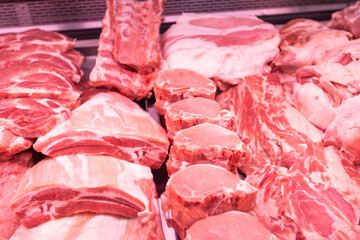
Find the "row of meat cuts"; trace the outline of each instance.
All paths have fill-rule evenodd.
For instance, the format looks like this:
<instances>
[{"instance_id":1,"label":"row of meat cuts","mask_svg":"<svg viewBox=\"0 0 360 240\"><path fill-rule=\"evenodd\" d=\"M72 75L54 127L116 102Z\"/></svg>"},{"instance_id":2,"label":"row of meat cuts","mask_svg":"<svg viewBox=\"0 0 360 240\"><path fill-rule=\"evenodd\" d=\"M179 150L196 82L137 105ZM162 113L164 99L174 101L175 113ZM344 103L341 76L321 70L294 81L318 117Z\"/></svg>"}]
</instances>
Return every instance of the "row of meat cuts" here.
<instances>
[{"instance_id":1,"label":"row of meat cuts","mask_svg":"<svg viewBox=\"0 0 360 240\"><path fill-rule=\"evenodd\" d=\"M212 239L268 239L275 240L360 239L360 147L360 100L359 69L360 48L358 23L360 16L360 3L335 13L327 24L308 19L294 19L280 28L252 16L185 13L161 37L159 31L164 1L107 0L95 65L87 80L80 69L85 57L74 49L75 40L58 33L35 29L20 33L10 33L0 35L0 149L0 240L56 239L129 239L165 240L161 219L183 239L191 240ZM134 101L152 96L156 99L155 106L163 125L156 121ZM154 181L153 171L166 173L165 190L161 191Z\"/></svg>"}]
</instances>

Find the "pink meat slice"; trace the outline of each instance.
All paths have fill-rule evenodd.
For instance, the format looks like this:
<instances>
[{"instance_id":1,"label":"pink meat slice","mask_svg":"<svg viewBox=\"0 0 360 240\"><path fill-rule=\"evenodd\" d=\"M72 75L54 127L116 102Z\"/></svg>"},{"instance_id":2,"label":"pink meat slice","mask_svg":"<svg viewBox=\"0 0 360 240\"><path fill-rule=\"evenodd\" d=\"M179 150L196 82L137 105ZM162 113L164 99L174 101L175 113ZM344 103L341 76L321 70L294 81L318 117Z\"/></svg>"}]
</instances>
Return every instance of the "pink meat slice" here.
<instances>
[{"instance_id":1,"label":"pink meat slice","mask_svg":"<svg viewBox=\"0 0 360 240\"><path fill-rule=\"evenodd\" d=\"M113 55L115 60L119 63L132 67L141 73L148 74L159 68L161 59L159 35L160 33L161 15L163 11L163 1L161 0L133 1L135 0L118 1L118 7L115 19L115 37Z\"/></svg>"},{"instance_id":2,"label":"pink meat slice","mask_svg":"<svg viewBox=\"0 0 360 240\"><path fill-rule=\"evenodd\" d=\"M218 102L206 98L200 97L190 98L184 99L172 104L167 108L165 116L165 121L168 134L169 138L173 139L175 133L181 130L203 123L207 122L219 125L230 130L235 131L236 127L235 117L232 112L227 110L223 110Z\"/></svg>"},{"instance_id":3,"label":"pink meat slice","mask_svg":"<svg viewBox=\"0 0 360 240\"><path fill-rule=\"evenodd\" d=\"M273 235L254 217L246 213L238 211L231 211L214 216L207 217L193 224L187 231L185 240L206 240L210 239L215 240L224 240L222 239L230 240L273 240L278 239Z\"/></svg>"},{"instance_id":4,"label":"pink meat slice","mask_svg":"<svg viewBox=\"0 0 360 240\"><path fill-rule=\"evenodd\" d=\"M183 13L177 20L176 24L172 25L162 36L162 55L166 63L169 68L184 68L196 71L218 82L221 87L223 83L232 85L236 85L241 78L249 75L258 74L270 71L268 64L279 52L278 45L280 41L278 30L271 24L265 22L256 17L248 16L226 16L220 13L216 14L212 13L205 14Z\"/></svg>"},{"instance_id":5,"label":"pink meat slice","mask_svg":"<svg viewBox=\"0 0 360 240\"><path fill-rule=\"evenodd\" d=\"M52 157L77 153L88 153L105 154L154 168L159 168L165 160L168 150L169 142L165 130L156 122L151 117L148 113L141 109L138 105L119 93L113 92L104 92L96 95L73 111L70 119L52 130L47 134L38 138L33 147L35 150Z\"/></svg>"},{"instance_id":6,"label":"pink meat slice","mask_svg":"<svg viewBox=\"0 0 360 240\"><path fill-rule=\"evenodd\" d=\"M120 2L117 0L107 0L107 9L102 22L102 32L100 36L98 47L98 54L96 60L95 66L91 72L89 77L89 81L92 86L99 87L115 88L124 95L132 99L139 100L151 96L151 91L155 82L154 73L146 74L144 75L132 70L119 63L113 58L114 44L116 36L116 19L117 8Z\"/></svg>"},{"instance_id":7,"label":"pink meat slice","mask_svg":"<svg viewBox=\"0 0 360 240\"><path fill-rule=\"evenodd\" d=\"M9 201L15 194L21 178L29 168L33 165L32 154L29 152L24 152L12 157L8 162L0 162L0 213L1 211L0 220L0 240L8 240L13 234L17 228L20 224L20 223L16 216L12 211L9 205Z\"/></svg>"},{"instance_id":8,"label":"pink meat slice","mask_svg":"<svg viewBox=\"0 0 360 240\"><path fill-rule=\"evenodd\" d=\"M345 30L351 32L355 38L359 38L360 36L360 30L359 26L360 20L360 3L358 0L356 3L340 11L334 12L332 15L331 19L327 24L328 27L338 29Z\"/></svg>"},{"instance_id":9,"label":"pink meat slice","mask_svg":"<svg viewBox=\"0 0 360 240\"><path fill-rule=\"evenodd\" d=\"M29 149L34 141L34 139L26 138L21 137L15 134L5 127L4 126L0 126L0 161L4 161L8 160L14 155L24 150Z\"/></svg>"},{"instance_id":10,"label":"pink meat slice","mask_svg":"<svg viewBox=\"0 0 360 240\"><path fill-rule=\"evenodd\" d=\"M226 166L227 170L237 173L237 167L242 165L243 162L248 162L251 154L250 149L242 142L237 133L229 130L217 125L208 123L204 123L176 132L173 144L171 148L169 157L167 164L168 173L171 174L179 170L178 168L174 168L173 161L184 161L192 164L204 162L215 164L215 165Z\"/></svg>"},{"instance_id":11,"label":"pink meat slice","mask_svg":"<svg viewBox=\"0 0 360 240\"><path fill-rule=\"evenodd\" d=\"M162 206L168 225L174 228L181 238L185 238L185 231L195 222L206 217L233 210L246 211L253 209L255 203L257 190L244 181L241 180L237 174L233 174L223 168L206 164L197 164L185 168L177 172L171 176L166 186L166 191L161 195ZM194 176L197 176L195 180Z\"/></svg>"},{"instance_id":12,"label":"pink meat slice","mask_svg":"<svg viewBox=\"0 0 360 240\"><path fill-rule=\"evenodd\" d=\"M62 34L56 32L52 32L46 31L39 29L32 29L23 32L17 33L8 33L0 34L0 49L15 45L19 46L24 45L38 45L45 46L58 49L62 52L65 52L75 47L75 40Z\"/></svg>"},{"instance_id":13,"label":"pink meat slice","mask_svg":"<svg viewBox=\"0 0 360 240\"><path fill-rule=\"evenodd\" d=\"M27 138L33 138L41 136L48 132L57 125L70 118L70 110L67 102L65 101L42 98L10 98L8 99L0 99L0 125L5 127L16 135Z\"/></svg>"},{"instance_id":14,"label":"pink meat slice","mask_svg":"<svg viewBox=\"0 0 360 240\"><path fill-rule=\"evenodd\" d=\"M26 228L30 228L38 226L50 220L83 212L108 213L128 217L135 217L144 212L148 212L150 203L146 193L149 190L151 195L155 189L150 168L135 164L108 156L96 155L69 155L66 156L43 160L27 171L20 182L16 193L10 203L13 211L21 222Z\"/></svg>"},{"instance_id":15,"label":"pink meat slice","mask_svg":"<svg viewBox=\"0 0 360 240\"><path fill-rule=\"evenodd\" d=\"M213 100L216 92L216 87L214 83L209 79L203 75L197 72L191 70L185 69L166 69L161 71L160 71L157 79L155 85L154 90L156 101L155 106L160 115L164 115L167 107L171 105L171 104L180 100L192 97L200 97L207 98Z\"/></svg>"},{"instance_id":16,"label":"pink meat slice","mask_svg":"<svg viewBox=\"0 0 360 240\"><path fill-rule=\"evenodd\" d=\"M2 77L2 83L0 86L0 98L28 97L39 98L49 98L69 101L71 103L75 104L81 93L75 86L72 80L76 74L73 72L68 75L68 70L58 67L54 63L45 61L39 61L33 62L29 60L13 60L0 65L0 73Z\"/></svg>"}]
</instances>

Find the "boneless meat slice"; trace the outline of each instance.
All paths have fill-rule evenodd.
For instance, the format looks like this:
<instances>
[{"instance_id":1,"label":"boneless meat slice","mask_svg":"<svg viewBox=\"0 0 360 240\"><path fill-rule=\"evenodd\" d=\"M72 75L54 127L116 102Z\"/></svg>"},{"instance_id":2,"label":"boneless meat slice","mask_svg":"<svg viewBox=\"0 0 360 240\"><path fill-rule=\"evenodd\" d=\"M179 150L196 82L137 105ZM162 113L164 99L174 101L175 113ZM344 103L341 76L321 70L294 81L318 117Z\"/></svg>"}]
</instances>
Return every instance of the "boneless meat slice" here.
<instances>
[{"instance_id":1,"label":"boneless meat slice","mask_svg":"<svg viewBox=\"0 0 360 240\"><path fill-rule=\"evenodd\" d=\"M193 224L191 228L187 230L186 236L185 240L224 240L222 239L231 240L273 240L278 239L270 233L256 218L246 213L238 211L230 211L215 216L211 216L203 219Z\"/></svg>"},{"instance_id":2,"label":"boneless meat slice","mask_svg":"<svg viewBox=\"0 0 360 240\"><path fill-rule=\"evenodd\" d=\"M278 30L271 24L265 22L255 17L241 16L226 16L219 14L191 14L187 13L180 16L175 24L170 27L164 34L162 38L162 51L164 60L169 68L184 68L196 71L210 78L233 85L237 84L239 79L248 75L258 74L270 71L270 67L267 65L279 52L278 45L280 41Z\"/></svg>"},{"instance_id":3,"label":"boneless meat slice","mask_svg":"<svg viewBox=\"0 0 360 240\"><path fill-rule=\"evenodd\" d=\"M201 97L194 97L181 100L169 106L166 111L165 118L166 126L169 138L173 140L175 133L183 129L187 128L203 123L207 122L219 125L233 131L237 130L236 129L235 116L230 111L222 109L219 103L213 100L208 99Z\"/></svg>"},{"instance_id":4,"label":"boneless meat slice","mask_svg":"<svg viewBox=\"0 0 360 240\"><path fill-rule=\"evenodd\" d=\"M55 100L43 98L9 98L9 99L0 99L0 125L4 126L17 135L26 138L35 138L43 135L59 124L70 118L70 111L68 107L68 102L60 100Z\"/></svg>"},{"instance_id":5,"label":"boneless meat slice","mask_svg":"<svg viewBox=\"0 0 360 240\"><path fill-rule=\"evenodd\" d=\"M138 105L119 93L113 92L105 92L96 95L73 111L70 119L37 140L34 145L34 149L44 154L52 157L57 156L78 153L88 153L105 154L154 168L160 168L166 157L168 150L169 142L165 130L156 122L151 117L148 113L141 109Z\"/></svg>"},{"instance_id":6,"label":"boneless meat slice","mask_svg":"<svg viewBox=\"0 0 360 240\"><path fill-rule=\"evenodd\" d=\"M328 27L333 28L345 30L350 32L354 35L355 39L360 37L360 30L359 26L360 22L360 3L359 1L354 4L340 11L338 11L332 14L332 18L331 19L328 23Z\"/></svg>"},{"instance_id":7,"label":"boneless meat slice","mask_svg":"<svg viewBox=\"0 0 360 240\"><path fill-rule=\"evenodd\" d=\"M154 90L156 101L155 105L157 110L158 110L159 114L164 115L167 107L173 103L178 101L184 99L192 97L202 97L207 98L213 100L216 92L216 87L214 83L209 79L203 75L197 72L191 70L185 69L166 69L159 72L158 77L155 84Z\"/></svg>"},{"instance_id":8,"label":"boneless meat slice","mask_svg":"<svg viewBox=\"0 0 360 240\"><path fill-rule=\"evenodd\" d=\"M4 126L0 126L0 161L5 161L11 158L11 156L15 155L15 154L27 149L30 148L34 140L29 138L24 138L19 136L15 134L5 127Z\"/></svg>"},{"instance_id":9,"label":"boneless meat slice","mask_svg":"<svg viewBox=\"0 0 360 240\"><path fill-rule=\"evenodd\" d=\"M180 131L175 134L174 142L171 148L169 158L167 162L167 167L169 174L171 174L180 169L174 168L173 161L183 161L191 163L191 164L204 162L222 166L226 166L227 170L237 173L237 166L241 166L243 162L247 162L250 157L250 150L240 139L236 132L234 132L217 125L208 123L204 123Z\"/></svg>"},{"instance_id":10,"label":"boneless meat slice","mask_svg":"<svg viewBox=\"0 0 360 240\"><path fill-rule=\"evenodd\" d=\"M35 227L54 218L58 218L82 212L110 213L127 217L137 217L139 213L145 212L149 211L150 202L146 194L147 189L150 189L150 193L155 190L150 168L120 160L109 156L93 155L69 155L52 159L48 159L41 161L28 171L26 173L20 182L16 193L11 202L11 207L24 226L28 228Z\"/></svg>"},{"instance_id":11,"label":"boneless meat slice","mask_svg":"<svg viewBox=\"0 0 360 240\"><path fill-rule=\"evenodd\" d=\"M241 180L237 174L233 174L223 168L206 164L197 164L185 168L177 172L171 176L166 186L166 191L161 195L162 206L168 225L174 228L180 237L184 238L186 230L195 222L206 217L233 210L246 211L253 208L256 200L256 189L252 187L246 182Z\"/></svg>"}]
</instances>

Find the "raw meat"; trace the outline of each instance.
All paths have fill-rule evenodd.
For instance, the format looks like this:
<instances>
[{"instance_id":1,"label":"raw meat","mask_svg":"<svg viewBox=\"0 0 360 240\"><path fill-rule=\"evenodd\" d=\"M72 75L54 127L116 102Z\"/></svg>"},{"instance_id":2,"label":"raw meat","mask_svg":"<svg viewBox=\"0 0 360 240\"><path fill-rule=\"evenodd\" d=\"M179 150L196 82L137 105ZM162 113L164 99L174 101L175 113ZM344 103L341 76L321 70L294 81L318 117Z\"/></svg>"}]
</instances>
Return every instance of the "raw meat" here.
<instances>
[{"instance_id":1,"label":"raw meat","mask_svg":"<svg viewBox=\"0 0 360 240\"><path fill-rule=\"evenodd\" d=\"M357 1L355 4L348 7L340 11L338 11L332 14L332 19L328 22L327 26L331 28L333 28L345 30L351 32L355 38L359 38L360 36L360 27L359 29L360 21L360 1Z\"/></svg>"},{"instance_id":2,"label":"raw meat","mask_svg":"<svg viewBox=\"0 0 360 240\"><path fill-rule=\"evenodd\" d=\"M181 130L203 123L207 122L219 125L230 130L235 131L236 127L235 116L230 111L226 110L222 110L220 104L213 100L208 99L201 97L190 98L184 99L172 104L167 108L165 116L165 120L168 136L171 140L175 135L175 133Z\"/></svg>"},{"instance_id":3,"label":"raw meat","mask_svg":"<svg viewBox=\"0 0 360 240\"><path fill-rule=\"evenodd\" d=\"M122 0L117 2L118 7L115 19L115 35L113 55L115 60L119 63L129 66L135 69L140 73L148 74L160 67L160 62L161 58L160 53L160 45L159 36L160 32L161 16L163 9L163 0L158 0L136 1L134 0Z\"/></svg>"},{"instance_id":4,"label":"raw meat","mask_svg":"<svg viewBox=\"0 0 360 240\"><path fill-rule=\"evenodd\" d=\"M287 102L278 78L276 74L258 75L244 78L237 86L221 94L217 97L217 101L221 104L223 108L231 111L235 114L237 123L237 132L243 141L253 152L252 156L249 161L241 166L240 170L247 174L263 166L268 163L280 166L289 167L300 157L311 142L321 143L321 131L308 122L304 116Z\"/></svg>"},{"instance_id":5,"label":"raw meat","mask_svg":"<svg viewBox=\"0 0 360 240\"><path fill-rule=\"evenodd\" d=\"M33 139L25 138L18 136L13 133L8 129L6 127L0 126L0 161L5 161L11 158L11 156L15 155L15 154L27 149L30 148L34 140Z\"/></svg>"},{"instance_id":6,"label":"raw meat","mask_svg":"<svg viewBox=\"0 0 360 240\"><path fill-rule=\"evenodd\" d=\"M113 92L104 92L96 95L76 109L72 111L71 118L58 126L42 137L39 137L33 146L35 150L52 157L77 153L84 153L105 154L154 168L159 168L165 160L168 151L169 143L165 130L159 124L153 120L149 114L140 108L140 106L119 93Z\"/></svg>"},{"instance_id":7,"label":"raw meat","mask_svg":"<svg viewBox=\"0 0 360 240\"><path fill-rule=\"evenodd\" d=\"M238 83L240 78L250 75L262 73L271 71L268 64L279 52L278 45L280 41L278 30L271 24L265 22L255 17L243 16L227 16L219 14L198 14L184 13L178 18L177 22L168 29L164 34L162 38L162 51L164 60L169 68L184 68L196 71L216 81L220 81L219 86L222 86L222 83L234 85Z\"/></svg>"},{"instance_id":8,"label":"raw meat","mask_svg":"<svg viewBox=\"0 0 360 240\"><path fill-rule=\"evenodd\" d=\"M323 28L319 22L306 19L296 19L298 20L293 20L284 25L280 31L281 39L280 47L281 53L274 61L275 66L284 72L291 74L295 72L297 68L304 66L316 64L318 60L323 58L326 51L338 46L348 43L351 36L348 32L332 29L327 29L324 25Z\"/></svg>"},{"instance_id":9,"label":"raw meat","mask_svg":"<svg viewBox=\"0 0 360 240\"><path fill-rule=\"evenodd\" d=\"M9 98L7 99L0 99L0 126L4 126L16 135L27 138L35 138L43 135L59 124L70 118L70 112L68 102L61 100L55 100L43 98Z\"/></svg>"},{"instance_id":10,"label":"raw meat","mask_svg":"<svg viewBox=\"0 0 360 240\"><path fill-rule=\"evenodd\" d=\"M197 164L185 168L177 172L171 176L166 186L166 191L161 195L162 206L168 225L174 228L181 238L184 238L186 230L195 222L206 217L233 210L246 211L253 209L255 203L257 190L249 185L247 182L241 180L237 174L233 174L223 168L206 164Z\"/></svg>"},{"instance_id":11,"label":"raw meat","mask_svg":"<svg viewBox=\"0 0 360 240\"><path fill-rule=\"evenodd\" d=\"M151 96L151 91L155 82L154 73L144 75L132 70L127 67L120 64L113 58L114 44L116 36L116 22L117 8L120 2L117 0L107 0L107 9L102 22L103 26L98 45L98 54L96 60L95 66L91 72L89 78L91 86L100 86L104 87L115 88L124 95L132 99L139 100L143 98ZM135 4L135 1L130 1L134 4Z\"/></svg>"},{"instance_id":12,"label":"raw meat","mask_svg":"<svg viewBox=\"0 0 360 240\"><path fill-rule=\"evenodd\" d=\"M32 156L31 152L24 152L12 157L9 161L5 162L0 162L0 220L0 240L8 240L12 235L20 224L19 220L18 220L8 204L11 198L14 196L20 180L27 170L33 165Z\"/></svg>"},{"instance_id":13,"label":"raw meat","mask_svg":"<svg viewBox=\"0 0 360 240\"><path fill-rule=\"evenodd\" d=\"M174 163L178 163L175 161L181 161L188 162L192 164L205 162L224 167L235 174L237 173L237 167L241 166L244 162L248 162L250 158L251 152L249 148L242 142L236 133L220 126L208 123L204 123L180 131L175 134L174 142L171 148L169 158L166 164L169 175L170 175L179 170Z\"/></svg>"},{"instance_id":14,"label":"raw meat","mask_svg":"<svg viewBox=\"0 0 360 240\"><path fill-rule=\"evenodd\" d=\"M213 100L216 92L216 86L212 81L201 74L191 70L185 69L166 69L159 72L159 76L156 80L154 90L156 101L155 106L160 115L164 115L167 107L173 103L178 101L184 99L192 97L203 97Z\"/></svg>"},{"instance_id":15,"label":"raw meat","mask_svg":"<svg viewBox=\"0 0 360 240\"><path fill-rule=\"evenodd\" d=\"M16 46L27 45L38 45L45 46L58 49L62 52L65 52L75 47L75 39L66 36L59 33L54 32L50 32L39 29L32 29L23 32L17 33L8 33L0 34L0 49L5 48L16 45Z\"/></svg>"},{"instance_id":16,"label":"raw meat","mask_svg":"<svg viewBox=\"0 0 360 240\"><path fill-rule=\"evenodd\" d=\"M325 133L324 138L324 144L328 146L333 145L350 155L354 163L360 163L360 98L360 94L358 96L348 99L341 105L337 108L335 112L335 116L333 120L328 127Z\"/></svg>"},{"instance_id":17,"label":"raw meat","mask_svg":"<svg viewBox=\"0 0 360 240\"><path fill-rule=\"evenodd\" d=\"M26 228L30 228L35 227L52 219L63 217L82 212L110 213L126 217L137 217L152 210L149 207L152 201L153 191L155 191L155 186L152 177L151 169L146 167L111 157L99 155L70 155L49 159L43 160L27 171L21 180L15 196L11 199L11 207L18 218Z\"/></svg>"},{"instance_id":18,"label":"raw meat","mask_svg":"<svg viewBox=\"0 0 360 240\"><path fill-rule=\"evenodd\" d=\"M141 239L144 240L163 240L164 238L159 221L147 221L141 222L140 217L136 218L125 218L113 215L103 215L97 214L86 213L58 219L47 222L42 225L35 228L27 229L23 226L19 227L10 240L30 240L47 239L52 236L56 236L56 239L61 240L97 240L101 239L108 240L116 239L127 240Z\"/></svg>"},{"instance_id":19,"label":"raw meat","mask_svg":"<svg viewBox=\"0 0 360 240\"><path fill-rule=\"evenodd\" d=\"M214 216L211 216L194 223L192 227L187 231L185 240L209 240L207 239L216 240L261 240L275 240L276 238L254 217L246 213L238 211L230 211L225 213Z\"/></svg>"}]
</instances>

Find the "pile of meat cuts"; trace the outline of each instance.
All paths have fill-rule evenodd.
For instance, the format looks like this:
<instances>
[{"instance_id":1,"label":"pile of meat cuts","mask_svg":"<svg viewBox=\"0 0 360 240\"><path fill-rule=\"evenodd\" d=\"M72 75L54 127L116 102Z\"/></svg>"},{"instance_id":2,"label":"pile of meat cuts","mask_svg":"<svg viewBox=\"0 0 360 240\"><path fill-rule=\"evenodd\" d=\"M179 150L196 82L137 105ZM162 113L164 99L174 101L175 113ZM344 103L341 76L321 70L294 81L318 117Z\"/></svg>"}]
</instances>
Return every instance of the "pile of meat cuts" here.
<instances>
[{"instance_id":1,"label":"pile of meat cuts","mask_svg":"<svg viewBox=\"0 0 360 240\"><path fill-rule=\"evenodd\" d=\"M208 239L221 240L258 239L267 240L360 239L360 41L359 36L360 2L334 14L327 24L308 19L295 19L279 28L256 17L215 14L184 14L161 37L159 31L164 3L160 0L108 0L95 65L88 79L84 79L81 66L85 58L74 49L75 40L58 33L35 29L20 33L0 34L0 72L2 79L0 86L0 240L22 240L43 239L86 240L93 239L126 240L141 239L158 240L165 239L161 218L182 239L193 240ZM152 95L156 98L155 107L161 118L162 126L135 102ZM153 171L167 175L164 192L154 182ZM33 158L35 152L43 157L40 161Z\"/></svg>"}]
</instances>

